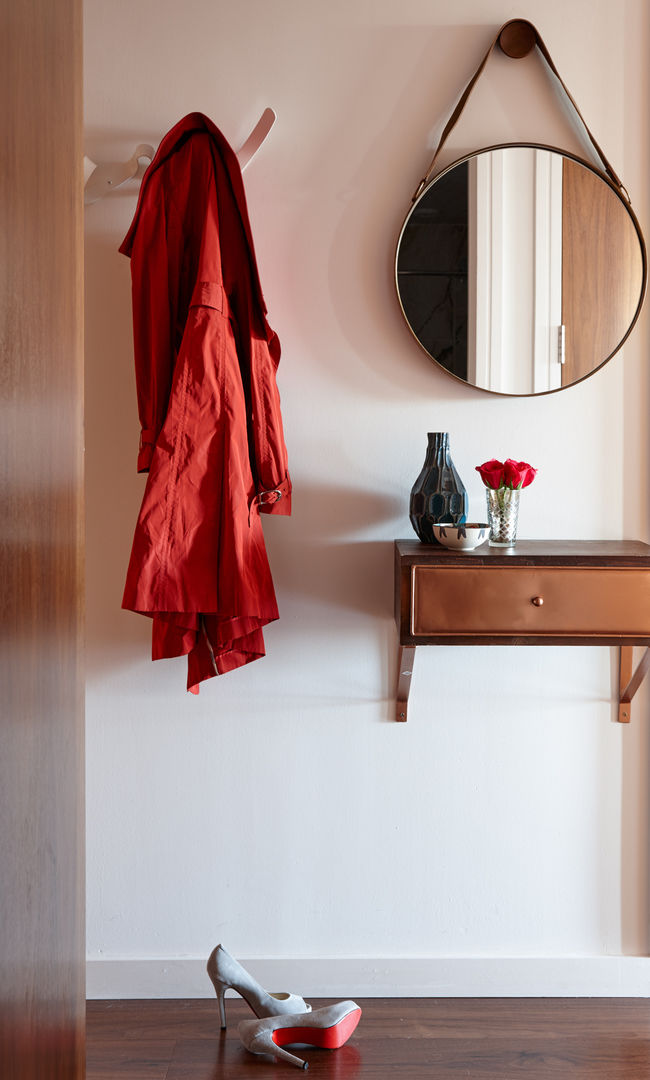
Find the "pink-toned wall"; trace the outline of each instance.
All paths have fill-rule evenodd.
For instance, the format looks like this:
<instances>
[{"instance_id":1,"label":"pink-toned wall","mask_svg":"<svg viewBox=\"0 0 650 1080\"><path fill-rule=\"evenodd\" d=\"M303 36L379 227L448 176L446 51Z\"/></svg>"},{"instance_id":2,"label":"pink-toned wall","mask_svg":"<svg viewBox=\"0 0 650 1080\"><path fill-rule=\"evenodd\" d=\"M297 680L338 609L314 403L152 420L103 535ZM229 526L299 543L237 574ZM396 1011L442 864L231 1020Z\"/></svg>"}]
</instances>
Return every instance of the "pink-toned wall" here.
<instances>
[{"instance_id":1,"label":"pink-toned wall","mask_svg":"<svg viewBox=\"0 0 650 1080\"><path fill-rule=\"evenodd\" d=\"M86 0L86 151L95 161L126 159L140 141L155 143L185 112L202 109L238 147L268 104L278 112L278 124L244 177L267 302L284 347L279 377L295 492L295 515L264 521L282 619L267 632L267 658L206 685L198 699L186 696L183 661L151 665L148 621L120 610L121 590L144 479L134 473L138 434L132 362L129 265L116 251L136 207L136 184L87 209L88 746L88 947L90 994L209 993L201 962L217 940L309 993L636 993L647 984L648 919L648 706L641 693L630 729L615 725L616 656L608 649L437 649L418 654L409 725L391 723L396 650L392 614L392 540L409 534L408 493L423 460L427 430L446 430L475 515L482 515L482 488L473 466L491 456L526 458L541 469L521 508L521 534L532 537L648 537L648 322L643 318L623 351L595 378L547 399L504 399L462 387L433 367L414 343L400 314L392 282L395 237L442 125L500 23L518 14L535 22L593 131L622 177L645 229L649 220L648 10L645 0L521 0L518 5L476 0L454 5L438 0L237 0L133 0L128 4ZM515 64L497 56L450 146L450 153L513 138L576 145L576 137L535 58Z\"/></svg>"}]
</instances>

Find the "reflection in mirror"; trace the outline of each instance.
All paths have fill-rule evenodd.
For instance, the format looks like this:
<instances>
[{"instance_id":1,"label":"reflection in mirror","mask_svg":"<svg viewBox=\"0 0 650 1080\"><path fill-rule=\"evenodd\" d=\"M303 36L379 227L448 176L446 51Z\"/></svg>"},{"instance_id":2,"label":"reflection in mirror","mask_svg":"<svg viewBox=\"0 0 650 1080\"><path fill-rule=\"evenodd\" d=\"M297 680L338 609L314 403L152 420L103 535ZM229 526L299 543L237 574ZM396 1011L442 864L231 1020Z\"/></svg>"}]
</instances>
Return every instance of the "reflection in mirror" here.
<instances>
[{"instance_id":1,"label":"reflection in mirror","mask_svg":"<svg viewBox=\"0 0 650 1080\"><path fill-rule=\"evenodd\" d=\"M638 313L645 285L645 258L638 226L626 203L598 173L570 157L544 147L516 146L483 151L448 168L427 187L409 212L398 243L396 267L398 294L407 323L423 348L450 373L480 388L504 394L525 395L549 392L569 385L592 373L620 347Z\"/></svg>"}]
</instances>

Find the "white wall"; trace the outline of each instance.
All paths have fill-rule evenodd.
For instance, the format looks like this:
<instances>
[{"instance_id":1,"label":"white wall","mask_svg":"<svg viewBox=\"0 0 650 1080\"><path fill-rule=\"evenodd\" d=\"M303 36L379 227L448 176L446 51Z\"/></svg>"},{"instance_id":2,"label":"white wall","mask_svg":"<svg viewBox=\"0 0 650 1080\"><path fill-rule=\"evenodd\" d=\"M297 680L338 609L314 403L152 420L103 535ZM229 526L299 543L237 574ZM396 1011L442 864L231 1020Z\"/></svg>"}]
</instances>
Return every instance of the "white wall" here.
<instances>
[{"instance_id":1,"label":"white wall","mask_svg":"<svg viewBox=\"0 0 650 1080\"><path fill-rule=\"evenodd\" d=\"M648 19L645 0L520 0L517 5L475 0L452 6L445 0L276 0L86 1L86 151L95 160L127 159L137 142L156 142L187 111L204 110L237 148L268 104L279 120L245 180L266 300L283 345L279 379L295 494L295 515L263 522L282 616L266 633L267 658L204 685L198 699L186 695L184 661L150 662L150 621L120 610L123 581L144 480L134 472L138 433L132 357L129 264L116 250L135 210L135 184L87 210L88 738L88 952L91 994L209 994L200 964L219 939L238 956L268 961L266 974L299 979L304 992L503 993L644 992L650 971L601 958L648 952L647 697L638 696L630 729L615 724L615 650L538 648L443 648L418 651L409 724L392 723L396 644L392 612L392 541L409 535L408 494L423 460L427 431L446 430L475 515L482 517L483 488L473 466L492 456L524 457L541 470L522 502L520 529L524 537L648 538L648 324L644 317L625 349L601 373L575 388L541 399L505 399L463 387L434 367L416 346L400 314L392 283L394 243L434 139L500 23L517 14L535 21L583 113L627 185L644 228L648 223ZM497 56L447 154L512 137L576 145L535 58L515 64Z\"/></svg>"}]
</instances>

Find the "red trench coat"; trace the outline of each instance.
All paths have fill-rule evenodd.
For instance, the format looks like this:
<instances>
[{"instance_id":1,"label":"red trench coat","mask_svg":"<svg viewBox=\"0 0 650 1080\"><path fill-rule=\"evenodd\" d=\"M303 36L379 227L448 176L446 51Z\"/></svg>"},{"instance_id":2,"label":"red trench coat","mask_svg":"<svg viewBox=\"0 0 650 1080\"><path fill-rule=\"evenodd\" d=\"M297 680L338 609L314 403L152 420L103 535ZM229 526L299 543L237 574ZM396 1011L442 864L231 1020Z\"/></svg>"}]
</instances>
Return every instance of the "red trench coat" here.
<instances>
[{"instance_id":1,"label":"red trench coat","mask_svg":"<svg viewBox=\"0 0 650 1080\"><path fill-rule=\"evenodd\" d=\"M122 606L153 618L153 659L188 654L188 689L198 693L199 682L264 656L263 626L279 617L259 513L290 514L291 494L276 378L281 346L268 324L256 263L240 169L235 154L217 128L201 113L186 116L165 137L143 179L137 211L120 251L131 257L135 362L139 413L142 427L138 471L149 473L133 543Z\"/></svg>"}]
</instances>

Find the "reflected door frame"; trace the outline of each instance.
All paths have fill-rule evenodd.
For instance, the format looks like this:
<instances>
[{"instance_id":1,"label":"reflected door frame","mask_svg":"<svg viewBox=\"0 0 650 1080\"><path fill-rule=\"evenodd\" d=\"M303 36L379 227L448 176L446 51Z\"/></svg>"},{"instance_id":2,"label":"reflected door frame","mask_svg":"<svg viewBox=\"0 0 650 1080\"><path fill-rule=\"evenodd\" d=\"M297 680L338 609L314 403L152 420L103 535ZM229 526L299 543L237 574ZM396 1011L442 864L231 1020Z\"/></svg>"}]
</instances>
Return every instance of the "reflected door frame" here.
<instances>
[{"instance_id":1,"label":"reflected door frame","mask_svg":"<svg viewBox=\"0 0 650 1080\"><path fill-rule=\"evenodd\" d=\"M479 154L469 160L468 217L468 380L486 390L498 385L503 393L526 394L552 391L561 387L562 257L562 157L547 149L521 146L522 155ZM523 312L520 328L512 316L513 310ZM513 227L513 217L525 227ZM514 327L514 332L506 336L506 327ZM522 238L530 239L522 250Z\"/></svg>"}]
</instances>

